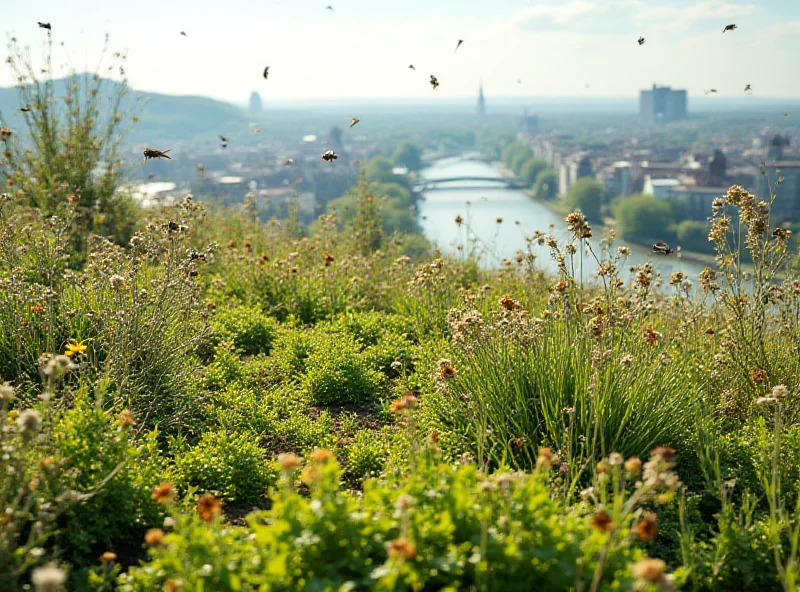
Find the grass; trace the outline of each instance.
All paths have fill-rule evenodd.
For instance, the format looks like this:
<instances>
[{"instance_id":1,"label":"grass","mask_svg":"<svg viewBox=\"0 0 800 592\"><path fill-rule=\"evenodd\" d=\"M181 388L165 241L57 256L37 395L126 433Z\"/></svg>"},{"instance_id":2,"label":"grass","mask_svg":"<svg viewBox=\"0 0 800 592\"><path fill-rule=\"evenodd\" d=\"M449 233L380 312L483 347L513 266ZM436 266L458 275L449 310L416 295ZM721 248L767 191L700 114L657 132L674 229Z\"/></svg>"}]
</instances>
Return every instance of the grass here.
<instances>
[{"instance_id":1,"label":"grass","mask_svg":"<svg viewBox=\"0 0 800 592\"><path fill-rule=\"evenodd\" d=\"M539 232L529 242L548 246L558 271L547 277L523 255L494 269L481 268L470 253L446 259L382 225L381 204L364 181L352 193L357 212L347 223L328 213L307 228L294 220L261 222L247 209L209 209L192 201L135 214L127 241L112 240L87 227L82 200L69 198L72 181L42 202L9 193L0 203L0 435L5 467L0 479L0 579L9 588L100 590L528 590L796 590L798 583L800 444L800 281L790 274L789 232L771 227L768 206L736 186L718 200L709 230L719 256L700 276L697 295L682 272L661 279L648 263L621 279L629 252L609 235L586 255L597 260L597 278L575 278L570 263L592 231L579 211L566 217L571 236L564 243ZM24 188L44 182L21 169L12 173ZM49 151L28 156L35 167L46 166Z\"/></svg>"}]
</instances>

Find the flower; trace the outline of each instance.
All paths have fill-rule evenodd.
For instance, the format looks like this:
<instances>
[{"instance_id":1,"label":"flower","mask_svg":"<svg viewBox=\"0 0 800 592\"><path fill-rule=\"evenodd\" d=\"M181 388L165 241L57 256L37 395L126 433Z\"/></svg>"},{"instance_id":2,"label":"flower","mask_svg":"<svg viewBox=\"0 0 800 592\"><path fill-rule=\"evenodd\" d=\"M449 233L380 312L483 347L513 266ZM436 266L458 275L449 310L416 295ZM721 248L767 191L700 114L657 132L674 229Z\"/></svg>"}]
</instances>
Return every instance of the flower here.
<instances>
[{"instance_id":1,"label":"flower","mask_svg":"<svg viewBox=\"0 0 800 592\"><path fill-rule=\"evenodd\" d=\"M387 546L389 556L393 558L412 559L417 556L417 551L415 545L403 537L401 537L388 543Z\"/></svg>"},{"instance_id":2,"label":"flower","mask_svg":"<svg viewBox=\"0 0 800 592\"><path fill-rule=\"evenodd\" d=\"M21 433L36 431L39 429L41 423L41 419L38 411L32 409L28 409L21 412L16 419L16 423Z\"/></svg>"},{"instance_id":3,"label":"flower","mask_svg":"<svg viewBox=\"0 0 800 592\"><path fill-rule=\"evenodd\" d=\"M137 425L129 409L123 409L120 413L118 417L118 422L120 426L125 427Z\"/></svg>"},{"instance_id":4,"label":"flower","mask_svg":"<svg viewBox=\"0 0 800 592\"><path fill-rule=\"evenodd\" d=\"M443 359L439 361L439 377L444 380L454 377L456 373L456 369L452 365L451 361L448 359Z\"/></svg>"},{"instance_id":5,"label":"flower","mask_svg":"<svg viewBox=\"0 0 800 592\"><path fill-rule=\"evenodd\" d=\"M659 446L651 451L651 455L654 457L659 457L665 461L665 462L670 464L675 462L677 454L673 448L666 446Z\"/></svg>"},{"instance_id":6,"label":"flower","mask_svg":"<svg viewBox=\"0 0 800 592\"><path fill-rule=\"evenodd\" d=\"M297 455L293 453L283 453L278 455L277 460L279 466L284 473L289 473L302 466L302 459Z\"/></svg>"},{"instance_id":7,"label":"flower","mask_svg":"<svg viewBox=\"0 0 800 592\"><path fill-rule=\"evenodd\" d=\"M502 308L508 311L512 311L516 309L518 305L514 299L509 295L507 294L500 298L499 303Z\"/></svg>"},{"instance_id":8,"label":"flower","mask_svg":"<svg viewBox=\"0 0 800 592\"><path fill-rule=\"evenodd\" d=\"M311 460L316 463L324 464L333 457L333 453L327 449L315 449L310 455Z\"/></svg>"},{"instance_id":9,"label":"flower","mask_svg":"<svg viewBox=\"0 0 800 592\"><path fill-rule=\"evenodd\" d=\"M55 592L62 587L66 579L66 575L64 571L53 564L49 564L34 570L31 576L31 581L39 592Z\"/></svg>"},{"instance_id":10,"label":"flower","mask_svg":"<svg viewBox=\"0 0 800 592\"><path fill-rule=\"evenodd\" d=\"M44 313L46 309L44 305L39 304L35 304L30 307L32 312L37 315L40 315Z\"/></svg>"},{"instance_id":11,"label":"flower","mask_svg":"<svg viewBox=\"0 0 800 592\"><path fill-rule=\"evenodd\" d=\"M101 562L104 563L110 563L116 561L117 557L118 556L114 553L110 551L105 551L100 557Z\"/></svg>"},{"instance_id":12,"label":"flower","mask_svg":"<svg viewBox=\"0 0 800 592\"><path fill-rule=\"evenodd\" d=\"M776 399L780 399L786 396L788 390L785 385L775 385L772 390L772 396Z\"/></svg>"},{"instance_id":13,"label":"flower","mask_svg":"<svg viewBox=\"0 0 800 592\"><path fill-rule=\"evenodd\" d=\"M151 493L151 498L159 503L165 504L169 502L171 498L173 491L173 486L170 482L166 482L154 488Z\"/></svg>"},{"instance_id":14,"label":"flower","mask_svg":"<svg viewBox=\"0 0 800 592\"><path fill-rule=\"evenodd\" d=\"M145 534L145 541L147 545L153 546L160 545L163 541L165 534L162 529L156 528L150 528Z\"/></svg>"},{"instance_id":15,"label":"flower","mask_svg":"<svg viewBox=\"0 0 800 592\"><path fill-rule=\"evenodd\" d=\"M163 523L163 527L167 529L172 528L176 525L176 522L174 518L170 516L166 516L164 519Z\"/></svg>"},{"instance_id":16,"label":"flower","mask_svg":"<svg viewBox=\"0 0 800 592\"><path fill-rule=\"evenodd\" d=\"M65 348L65 355L70 356L76 355L80 355L85 353L87 348L85 344L81 341L75 341L75 342L67 344Z\"/></svg>"},{"instance_id":17,"label":"flower","mask_svg":"<svg viewBox=\"0 0 800 592\"><path fill-rule=\"evenodd\" d=\"M458 226L461 226L463 223L463 218L460 214L456 216L455 221Z\"/></svg>"},{"instance_id":18,"label":"flower","mask_svg":"<svg viewBox=\"0 0 800 592\"><path fill-rule=\"evenodd\" d=\"M632 568L632 575L641 582L656 583L662 579L666 565L663 560L652 558L646 558L635 564Z\"/></svg>"},{"instance_id":19,"label":"flower","mask_svg":"<svg viewBox=\"0 0 800 592\"><path fill-rule=\"evenodd\" d=\"M331 265L333 263L334 259L330 254L325 254L324 259L324 263L326 267Z\"/></svg>"},{"instance_id":20,"label":"flower","mask_svg":"<svg viewBox=\"0 0 800 592\"><path fill-rule=\"evenodd\" d=\"M302 470L300 476L301 481L309 485L318 482L322 476L320 471L318 467L311 465L306 465Z\"/></svg>"},{"instance_id":21,"label":"flower","mask_svg":"<svg viewBox=\"0 0 800 592\"><path fill-rule=\"evenodd\" d=\"M8 382L0 383L0 403L5 402L11 402L14 398L14 389Z\"/></svg>"},{"instance_id":22,"label":"flower","mask_svg":"<svg viewBox=\"0 0 800 592\"><path fill-rule=\"evenodd\" d=\"M590 522L592 527L602 532L607 532L613 529L613 522L611 517L605 510L599 510L592 515Z\"/></svg>"},{"instance_id":23,"label":"flower","mask_svg":"<svg viewBox=\"0 0 800 592\"><path fill-rule=\"evenodd\" d=\"M214 519L222 514L222 503L217 498L210 494L205 494L198 500L197 507L198 513L202 520L210 524Z\"/></svg>"},{"instance_id":24,"label":"flower","mask_svg":"<svg viewBox=\"0 0 800 592\"><path fill-rule=\"evenodd\" d=\"M609 455L608 460L608 464L611 466L618 466L623 464L623 456L618 453L614 452Z\"/></svg>"},{"instance_id":25,"label":"flower","mask_svg":"<svg viewBox=\"0 0 800 592\"><path fill-rule=\"evenodd\" d=\"M416 406L418 399L410 392L393 401L390 407L390 411L394 413L400 413L406 410L410 410Z\"/></svg>"},{"instance_id":26,"label":"flower","mask_svg":"<svg viewBox=\"0 0 800 592\"><path fill-rule=\"evenodd\" d=\"M766 370L760 369L756 369L751 372L751 379L755 384L761 383L765 384L769 382L769 378Z\"/></svg>"},{"instance_id":27,"label":"flower","mask_svg":"<svg viewBox=\"0 0 800 592\"><path fill-rule=\"evenodd\" d=\"M644 512L640 521L635 525L634 530L637 537L643 541L652 541L655 537L658 531L657 524L657 517L655 513L651 512Z\"/></svg>"},{"instance_id":28,"label":"flower","mask_svg":"<svg viewBox=\"0 0 800 592\"><path fill-rule=\"evenodd\" d=\"M550 448L540 448L538 451L536 464L537 468L542 468L548 471L551 467L554 456Z\"/></svg>"},{"instance_id":29,"label":"flower","mask_svg":"<svg viewBox=\"0 0 800 592\"><path fill-rule=\"evenodd\" d=\"M632 476L636 476L640 474L642 470L642 461L637 457L633 456L626 460L624 464L624 468L627 473Z\"/></svg>"},{"instance_id":30,"label":"flower","mask_svg":"<svg viewBox=\"0 0 800 592\"><path fill-rule=\"evenodd\" d=\"M773 397L760 397L756 399L756 404L758 405L762 405L775 402L777 401L777 399Z\"/></svg>"},{"instance_id":31,"label":"flower","mask_svg":"<svg viewBox=\"0 0 800 592\"><path fill-rule=\"evenodd\" d=\"M412 495L406 494L401 494L398 498L395 504L396 509L401 510L405 510L409 508L414 505L415 501Z\"/></svg>"}]
</instances>

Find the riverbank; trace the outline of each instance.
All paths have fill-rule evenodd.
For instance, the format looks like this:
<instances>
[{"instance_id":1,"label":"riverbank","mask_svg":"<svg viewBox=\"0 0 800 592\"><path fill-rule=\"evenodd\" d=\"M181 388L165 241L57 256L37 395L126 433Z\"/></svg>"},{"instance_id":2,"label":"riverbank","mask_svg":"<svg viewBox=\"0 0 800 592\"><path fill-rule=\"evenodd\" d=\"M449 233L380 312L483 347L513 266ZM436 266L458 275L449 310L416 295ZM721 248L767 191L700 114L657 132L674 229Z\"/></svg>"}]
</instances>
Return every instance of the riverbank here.
<instances>
[{"instance_id":1,"label":"riverbank","mask_svg":"<svg viewBox=\"0 0 800 592\"><path fill-rule=\"evenodd\" d=\"M552 212L561 216L565 216L570 213L570 209L566 202L563 198L552 200L547 200L536 196L532 189L523 189L522 192L531 199L547 208ZM682 248L678 254L678 259L682 259L706 266L716 266L715 255L684 250ZM490 165L497 170L502 176L506 177L515 176L501 161L494 161ZM610 217L606 217L600 225L595 224L596 228L601 231L615 228L615 220ZM646 249L652 248L652 244L645 244L632 240L626 239L626 242L633 244Z\"/></svg>"}]
</instances>

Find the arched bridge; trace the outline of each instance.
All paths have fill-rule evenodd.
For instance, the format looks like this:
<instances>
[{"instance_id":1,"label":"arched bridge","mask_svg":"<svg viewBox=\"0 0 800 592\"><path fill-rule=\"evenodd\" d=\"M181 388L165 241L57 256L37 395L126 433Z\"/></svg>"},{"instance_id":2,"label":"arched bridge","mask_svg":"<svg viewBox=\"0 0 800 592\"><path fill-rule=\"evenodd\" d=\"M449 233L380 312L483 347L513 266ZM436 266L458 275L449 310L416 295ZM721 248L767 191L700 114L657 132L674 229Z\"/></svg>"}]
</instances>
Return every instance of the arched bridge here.
<instances>
[{"instance_id":1,"label":"arched bridge","mask_svg":"<svg viewBox=\"0 0 800 592\"><path fill-rule=\"evenodd\" d=\"M464 176L453 176L455 177L438 178L432 179L421 178L416 180L412 187L415 192L422 192L434 189L440 190L455 189L463 189L466 187L461 183L468 183L467 188L473 187L477 183L485 184L486 187L503 186L509 188L526 188L527 184L524 180L518 177Z\"/></svg>"}]
</instances>

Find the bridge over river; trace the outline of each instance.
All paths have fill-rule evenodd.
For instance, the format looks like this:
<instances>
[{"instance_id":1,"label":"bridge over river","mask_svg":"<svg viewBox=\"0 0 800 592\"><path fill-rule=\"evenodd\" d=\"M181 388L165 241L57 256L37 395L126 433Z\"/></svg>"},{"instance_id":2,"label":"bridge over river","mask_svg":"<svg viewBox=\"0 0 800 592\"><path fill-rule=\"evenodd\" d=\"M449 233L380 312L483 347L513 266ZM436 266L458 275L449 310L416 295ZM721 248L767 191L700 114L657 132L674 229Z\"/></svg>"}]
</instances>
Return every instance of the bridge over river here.
<instances>
[{"instance_id":1,"label":"bridge over river","mask_svg":"<svg viewBox=\"0 0 800 592\"><path fill-rule=\"evenodd\" d=\"M462 190L466 188L470 189L481 187L497 188L524 189L529 185L521 178L515 177L468 175L455 175L445 177L427 178L423 177L416 180L412 185L412 190L417 193L420 193L434 189L439 190L458 189Z\"/></svg>"}]
</instances>

